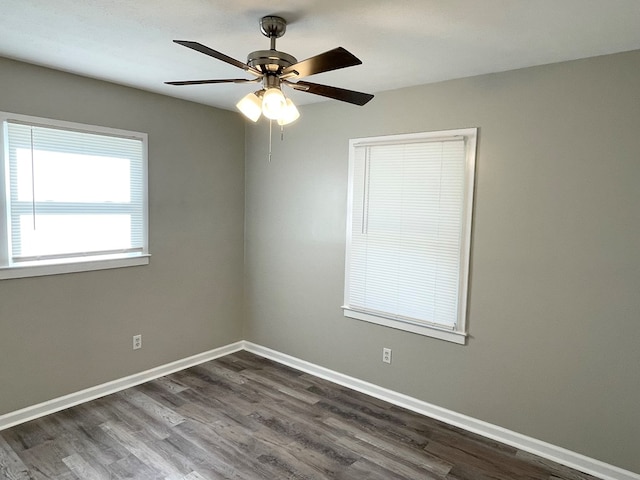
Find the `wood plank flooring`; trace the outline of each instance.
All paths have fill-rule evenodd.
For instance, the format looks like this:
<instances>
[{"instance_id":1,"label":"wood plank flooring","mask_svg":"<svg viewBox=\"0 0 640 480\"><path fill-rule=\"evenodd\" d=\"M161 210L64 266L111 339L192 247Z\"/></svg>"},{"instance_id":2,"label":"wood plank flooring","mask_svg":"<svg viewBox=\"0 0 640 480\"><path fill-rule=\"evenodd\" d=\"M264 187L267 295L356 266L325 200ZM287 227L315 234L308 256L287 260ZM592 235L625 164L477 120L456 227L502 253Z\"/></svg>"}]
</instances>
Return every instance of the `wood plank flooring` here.
<instances>
[{"instance_id":1,"label":"wood plank flooring","mask_svg":"<svg viewBox=\"0 0 640 480\"><path fill-rule=\"evenodd\" d=\"M0 478L8 480L45 479L75 480L112 479L212 480L223 479L252 480L316 479L419 480L589 480L594 478L515 449L447 425L246 352L239 352L0 432Z\"/></svg>"}]
</instances>

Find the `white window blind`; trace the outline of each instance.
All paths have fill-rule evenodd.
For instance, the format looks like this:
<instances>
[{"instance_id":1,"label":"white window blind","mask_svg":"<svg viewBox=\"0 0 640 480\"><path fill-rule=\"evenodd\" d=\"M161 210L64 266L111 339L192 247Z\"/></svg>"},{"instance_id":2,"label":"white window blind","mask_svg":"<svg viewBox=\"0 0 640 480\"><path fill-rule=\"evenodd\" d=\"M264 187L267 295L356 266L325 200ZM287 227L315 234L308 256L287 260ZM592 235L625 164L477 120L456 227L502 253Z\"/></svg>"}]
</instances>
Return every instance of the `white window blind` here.
<instances>
[{"instance_id":1,"label":"white window blind","mask_svg":"<svg viewBox=\"0 0 640 480\"><path fill-rule=\"evenodd\" d=\"M352 142L350 200L345 288L345 315L362 318L358 313L419 327L429 327L460 332L463 328L462 309L466 304L460 297L466 294L468 235L467 226L470 214L469 197L469 135L451 135L434 139L412 135L404 139L393 137L384 140Z\"/></svg>"},{"instance_id":2,"label":"white window blind","mask_svg":"<svg viewBox=\"0 0 640 480\"><path fill-rule=\"evenodd\" d=\"M147 254L146 181L146 137L80 130L72 128L19 121L7 120L4 124L4 145L6 217L6 256L8 266L31 265L35 263L52 263L90 257L94 259Z\"/></svg>"}]
</instances>

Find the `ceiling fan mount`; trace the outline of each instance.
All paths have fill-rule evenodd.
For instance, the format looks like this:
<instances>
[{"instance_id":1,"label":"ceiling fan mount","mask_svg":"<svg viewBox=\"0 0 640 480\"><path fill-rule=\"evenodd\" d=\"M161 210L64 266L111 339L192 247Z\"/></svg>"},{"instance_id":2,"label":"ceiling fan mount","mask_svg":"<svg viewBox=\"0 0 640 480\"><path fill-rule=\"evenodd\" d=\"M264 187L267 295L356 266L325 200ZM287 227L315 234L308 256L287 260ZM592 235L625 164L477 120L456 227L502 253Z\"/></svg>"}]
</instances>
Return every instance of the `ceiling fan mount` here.
<instances>
[{"instance_id":1,"label":"ceiling fan mount","mask_svg":"<svg viewBox=\"0 0 640 480\"><path fill-rule=\"evenodd\" d=\"M372 99L374 95L298 80L302 78L321 73L362 64L360 60L341 46L299 62L290 54L276 50L276 39L282 37L286 31L287 23L282 17L272 15L261 18L259 22L261 33L270 39L270 49L250 52L246 64L197 42L180 40L174 40L174 42L242 69L256 78L197 80L164 82L171 85L186 85L228 83L263 83L263 89L252 94L255 98L248 99L256 105L260 97L265 102L273 89L280 95L281 109L292 108L295 112L295 119L299 115L292 102L281 93L281 86L285 85L294 89L361 106ZM242 112L255 122L260 115L248 115L240 106L241 101L238 105ZM269 118L275 119L267 110L263 103L262 112Z\"/></svg>"},{"instance_id":2,"label":"ceiling fan mount","mask_svg":"<svg viewBox=\"0 0 640 480\"><path fill-rule=\"evenodd\" d=\"M277 16L265 16L260 19L260 29L263 34L264 35L269 38L279 38L283 36L286 31L287 24L286 20L281 17Z\"/></svg>"}]
</instances>

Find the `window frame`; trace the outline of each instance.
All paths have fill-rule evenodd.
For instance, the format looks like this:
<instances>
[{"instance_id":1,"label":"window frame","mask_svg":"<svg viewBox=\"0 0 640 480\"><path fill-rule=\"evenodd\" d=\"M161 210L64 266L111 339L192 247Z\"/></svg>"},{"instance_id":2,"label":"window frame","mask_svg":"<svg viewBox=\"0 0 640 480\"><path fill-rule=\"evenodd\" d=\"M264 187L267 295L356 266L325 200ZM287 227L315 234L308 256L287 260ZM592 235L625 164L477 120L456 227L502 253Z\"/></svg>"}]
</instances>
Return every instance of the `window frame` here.
<instances>
[{"instance_id":1,"label":"window frame","mask_svg":"<svg viewBox=\"0 0 640 480\"><path fill-rule=\"evenodd\" d=\"M2 130L0 137L0 199L2 203L0 210L0 280L100 270L143 265L149 264L148 193L148 137L146 133L46 118L0 111L0 126ZM6 127L7 123L12 121L34 126L123 138L135 139L141 142L142 148L142 235L143 243L141 252L100 254L96 255L72 256L42 260L11 262L9 256L11 239L9 235L8 225L11 220L8 199L10 194L9 179L9 156Z\"/></svg>"},{"instance_id":2,"label":"window frame","mask_svg":"<svg viewBox=\"0 0 640 480\"><path fill-rule=\"evenodd\" d=\"M468 300L474 191L475 187L475 171L478 127L458 129L358 138L349 141L349 159L345 262L345 276L343 314L347 317L455 343L465 345L468 337L467 318L467 304ZM375 146L400 145L419 142L434 142L453 139L455 137L461 137L465 139L464 195L463 199L459 270L459 284L457 308L457 323L453 329L438 325L404 319L392 318L384 313L363 309L355 309L349 306L350 290L351 247L352 243L355 163L356 149L360 147Z\"/></svg>"}]
</instances>

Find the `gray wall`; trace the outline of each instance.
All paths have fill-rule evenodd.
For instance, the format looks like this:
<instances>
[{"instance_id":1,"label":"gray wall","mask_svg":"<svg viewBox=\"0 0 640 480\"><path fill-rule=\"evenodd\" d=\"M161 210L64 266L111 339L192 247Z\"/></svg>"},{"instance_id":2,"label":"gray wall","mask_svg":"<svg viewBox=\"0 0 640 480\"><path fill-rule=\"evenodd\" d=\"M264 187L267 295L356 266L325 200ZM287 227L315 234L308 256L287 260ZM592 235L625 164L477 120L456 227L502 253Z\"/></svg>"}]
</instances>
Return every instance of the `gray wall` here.
<instances>
[{"instance_id":1,"label":"gray wall","mask_svg":"<svg viewBox=\"0 0 640 480\"><path fill-rule=\"evenodd\" d=\"M0 281L0 414L5 413L237 341L242 338L242 286L243 238L244 126L237 114L8 60L0 60L0 110L145 132L149 134L150 265L145 266L44 277ZM131 345L133 334L143 334L143 349L134 352Z\"/></svg>"},{"instance_id":2,"label":"gray wall","mask_svg":"<svg viewBox=\"0 0 640 480\"><path fill-rule=\"evenodd\" d=\"M640 473L640 414L640 345L640 254L640 141L640 51L634 52L452 81L380 94L364 108L330 102L303 107L300 121L286 130L283 144L276 138L272 163L267 163L267 129L265 124L247 128L245 257L246 339L344 373ZM456 128L479 127L479 138L469 306L470 340L464 347L342 317L348 138ZM382 346L393 348L393 365L381 364Z\"/></svg>"},{"instance_id":3,"label":"gray wall","mask_svg":"<svg viewBox=\"0 0 640 480\"><path fill-rule=\"evenodd\" d=\"M636 342L640 337L640 257L635 251L640 242L640 142L636 141L640 124L640 51L455 81L380 94L364 109L332 102L303 107L301 120L286 130L284 143L275 139L273 161L268 164L266 123L246 129L237 114L7 60L0 60L0 110L147 132L150 144L149 160L151 264L143 267L0 281L0 414L121 377L245 338L260 344L640 473L639 352ZM341 311L343 281L348 139L356 137L466 127L480 127L469 314L471 339L466 347L344 318ZM246 216L245 255L245 332L242 328L243 211ZM382 346L394 348L393 365L380 363ZM131 335L143 333L143 350L131 351ZM243 169L246 141L246 181Z\"/></svg>"}]
</instances>

